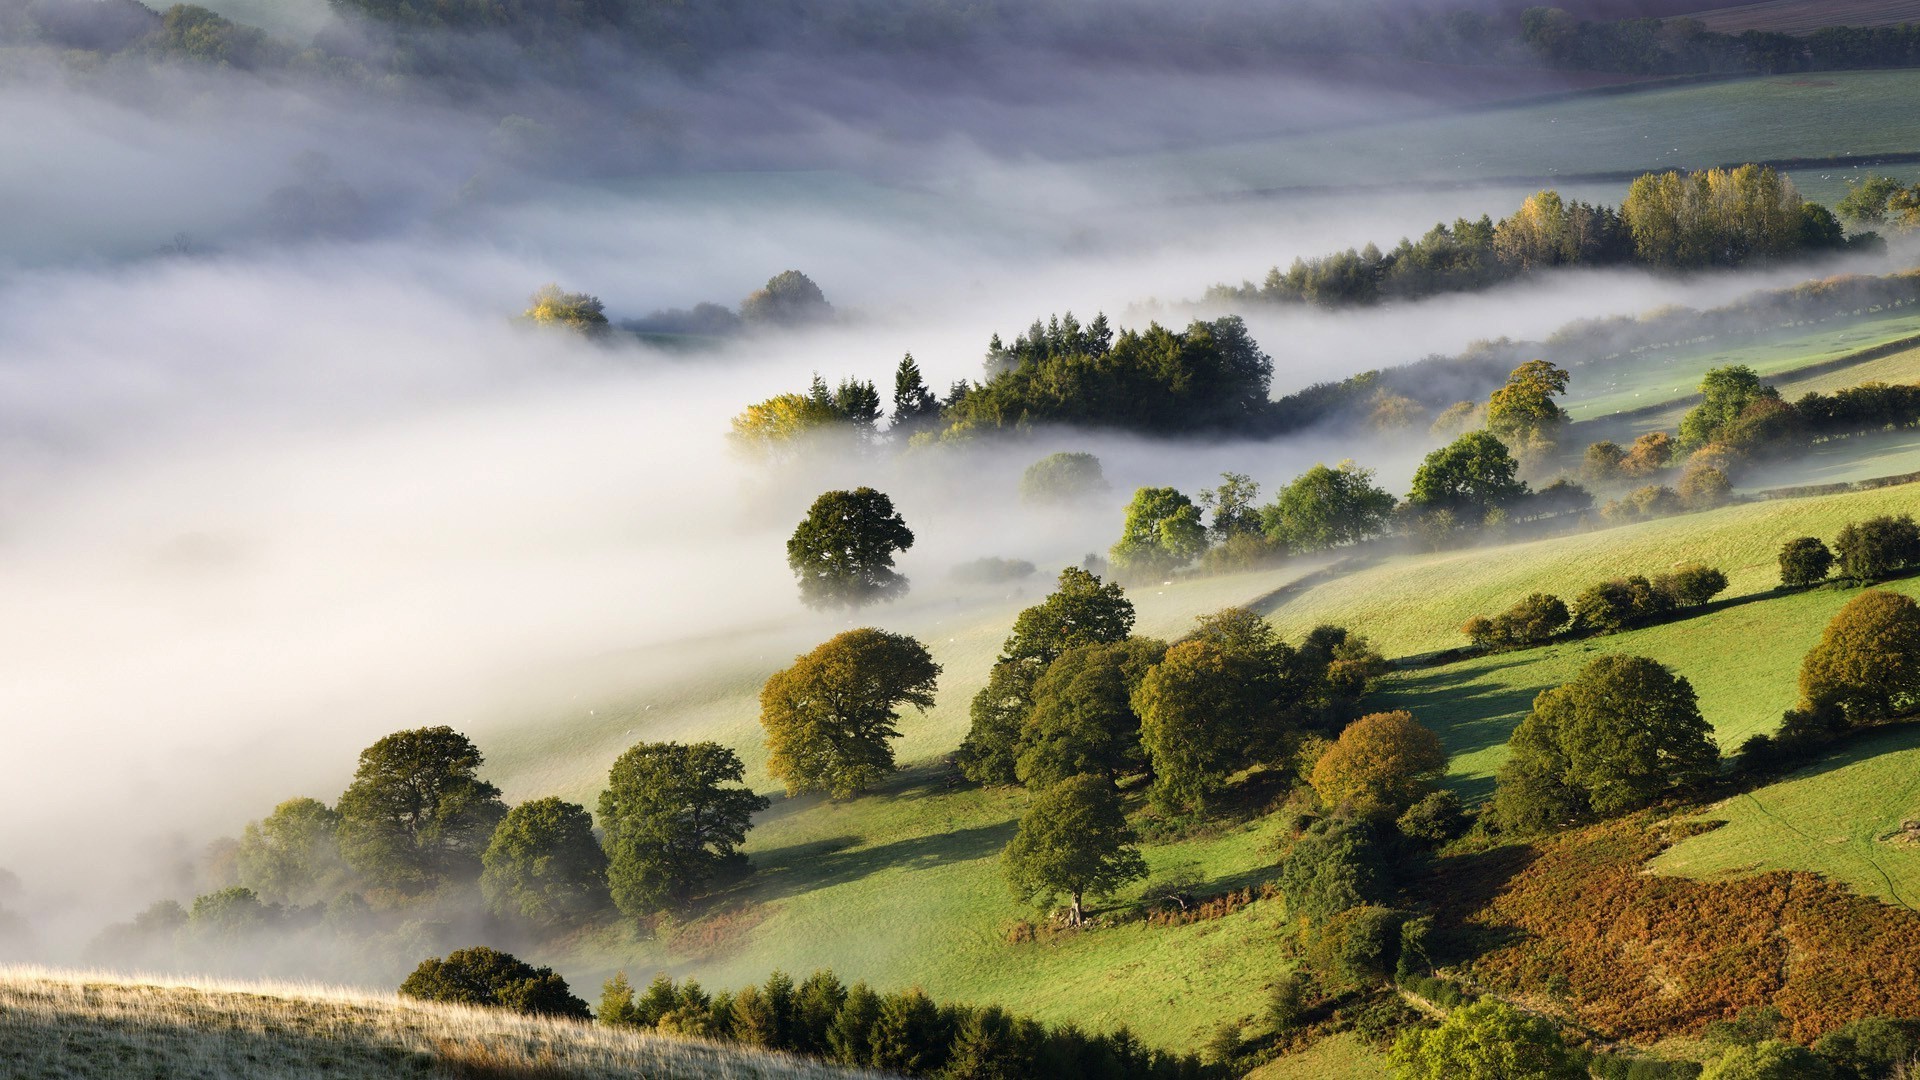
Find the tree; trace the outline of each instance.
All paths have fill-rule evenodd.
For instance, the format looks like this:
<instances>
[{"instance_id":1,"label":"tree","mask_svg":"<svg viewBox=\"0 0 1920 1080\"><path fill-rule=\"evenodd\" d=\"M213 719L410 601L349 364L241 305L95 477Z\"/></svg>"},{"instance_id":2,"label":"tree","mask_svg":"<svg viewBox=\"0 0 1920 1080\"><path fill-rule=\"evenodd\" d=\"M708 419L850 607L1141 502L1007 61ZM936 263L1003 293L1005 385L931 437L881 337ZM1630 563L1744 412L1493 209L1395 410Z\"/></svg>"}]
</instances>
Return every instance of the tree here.
<instances>
[{"instance_id":1,"label":"tree","mask_svg":"<svg viewBox=\"0 0 1920 1080\"><path fill-rule=\"evenodd\" d=\"M1282 862L1279 884L1292 913L1319 927L1352 908L1383 903L1392 896L1392 864L1372 824L1364 821L1325 820L1314 823L1292 846Z\"/></svg>"},{"instance_id":2,"label":"tree","mask_svg":"<svg viewBox=\"0 0 1920 1080\"><path fill-rule=\"evenodd\" d=\"M1147 639L1133 639L1123 643L1080 646L1059 655L1033 687L1031 707L1022 732L1016 774L1020 782L1032 788L1046 787L1077 775L1098 775L1116 784L1121 776L1141 770L1146 763L1140 744L1140 723L1129 698L1149 669L1166 655L1166 643Z\"/></svg>"},{"instance_id":3,"label":"tree","mask_svg":"<svg viewBox=\"0 0 1920 1080\"><path fill-rule=\"evenodd\" d=\"M1753 1045L1730 1047L1699 1074L1700 1080L1832 1080L1834 1073L1830 1065L1805 1047L1774 1040L1766 1040Z\"/></svg>"},{"instance_id":4,"label":"tree","mask_svg":"<svg viewBox=\"0 0 1920 1080\"><path fill-rule=\"evenodd\" d=\"M313 798L295 798L279 804L264 820L246 825L235 857L241 883L269 902L309 905L329 899L343 888L351 875L338 847L339 814Z\"/></svg>"},{"instance_id":5,"label":"tree","mask_svg":"<svg viewBox=\"0 0 1920 1080\"><path fill-rule=\"evenodd\" d=\"M1870 172L1863 180L1847 180L1848 193L1834 206L1840 217L1858 225L1879 225L1887 220L1889 202L1905 191L1903 185L1893 177L1874 174Z\"/></svg>"},{"instance_id":6,"label":"tree","mask_svg":"<svg viewBox=\"0 0 1920 1080\"><path fill-rule=\"evenodd\" d=\"M1644 577L1637 575L1595 584L1577 596L1572 606L1572 630L1579 634L1599 634L1614 633L1651 623L1671 615L1675 606L1673 598Z\"/></svg>"},{"instance_id":7,"label":"tree","mask_svg":"<svg viewBox=\"0 0 1920 1080\"><path fill-rule=\"evenodd\" d=\"M971 702L971 727L955 758L963 774L979 783L1014 783L1017 778L1016 766L1022 729L1032 704L1032 688L1054 659L1069 648L1127 640L1134 621L1134 609L1121 588L1077 567L1062 571L1055 591L1044 601L1020 612L984 687Z\"/></svg>"},{"instance_id":8,"label":"tree","mask_svg":"<svg viewBox=\"0 0 1920 1080\"><path fill-rule=\"evenodd\" d=\"M1521 600L1507 611L1492 618L1476 617L1463 626L1462 630L1477 647L1491 650L1528 647L1548 642L1568 624L1571 614L1566 604L1551 594L1535 593Z\"/></svg>"},{"instance_id":9,"label":"tree","mask_svg":"<svg viewBox=\"0 0 1920 1080\"><path fill-rule=\"evenodd\" d=\"M278 905L265 904L251 889L240 886L233 886L194 898L186 928L204 939L235 941L240 938L266 930L282 913Z\"/></svg>"},{"instance_id":10,"label":"tree","mask_svg":"<svg viewBox=\"0 0 1920 1080\"><path fill-rule=\"evenodd\" d=\"M1488 511L1512 504L1529 493L1526 484L1517 478L1518 466L1505 444L1488 431L1475 431L1464 434L1447 446L1428 454L1414 476L1409 502L1422 511L1450 510L1463 520L1477 524L1484 520Z\"/></svg>"},{"instance_id":11,"label":"tree","mask_svg":"<svg viewBox=\"0 0 1920 1080\"><path fill-rule=\"evenodd\" d=\"M1717 440L1741 415L1750 405L1762 400L1778 400L1779 394L1773 387L1762 384L1758 375L1747 365L1729 365L1709 370L1698 386L1703 400L1683 417L1679 428L1680 444L1683 449L1697 448Z\"/></svg>"},{"instance_id":12,"label":"tree","mask_svg":"<svg viewBox=\"0 0 1920 1080\"><path fill-rule=\"evenodd\" d=\"M1666 791L1702 784L1717 771L1719 755L1690 683L1653 659L1612 654L1592 661L1570 683L1541 693L1509 740L1510 758L1501 771L1496 789L1496 811L1509 825L1540 824L1564 814L1614 814L1645 805Z\"/></svg>"},{"instance_id":13,"label":"tree","mask_svg":"<svg viewBox=\"0 0 1920 1080\"><path fill-rule=\"evenodd\" d=\"M478 946L453 951L444 959L432 958L422 961L398 989L402 996L437 1002L502 1007L521 1014L583 1020L592 1019L592 1012L586 1003L572 994L565 980L548 967L534 967L509 954L488 947Z\"/></svg>"},{"instance_id":14,"label":"tree","mask_svg":"<svg viewBox=\"0 0 1920 1080\"><path fill-rule=\"evenodd\" d=\"M1856 582L1869 582L1881 580L1920 560L1920 531L1911 515L1882 516L1846 525L1835 540L1833 552L1840 575Z\"/></svg>"},{"instance_id":15,"label":"tree","mask_svg":"<svg viewBox=\"0 0 1920 1080\"><path fill-rule=\"evenodd\" d=\"M1207 548L1207 536L1199 510L1188 497L1169 487L1139 488L1127 507L1122 537L1110 551L1115 568L1141 578L1162 576L1198 558Z\"/></svg>"},{"instance_id":16,"label":"tree","mask_svg":"<svg viewBox=\"0 0 1920 1080\"><path fill-rule=\"evenodd\" d=\"M789 795L820 790L839 800L863 791L894 770L891 741L899 736L897 708L906 703L922 710L931 707L940 669L923 645L909 636L864 627L837 635L768 679L761 692L762 722L768 736L769 772L785 783Z\"/></svg>"},{"instance_id":17,"label":"tree","mask_svg":"<svg viewBox=\"0 0 1920 1080\"><path fill-rule=\"evenodd\" d=\"M1091 498L1109 490L1099 459L1093 454L1081 452L1058 452L1033 463L1023 473L1020 488L1022 501L1032 504L1071 504Z\"/></svg>"},{"instance_id":18,"label":"tree","mask_svg":"<svg viewBox=\"0 0 1920 1080\"><path fill-rule=\"evenodd\" d=\"M1696 463L1688 466L1682 473L1676 490L1686 509L1696 511L1710 509L1724 504L1731 497L1732 487L1731 481L1726 472L1719 468L1701 463Z\"/></svg>"},{"instance_id":19,"label":"tree","mask_svg":"<svg viewBox=\"0 0 1920 1080\"><path fill-rule=\"evenodd\" d=\"M1670 572L1658 575L1652 580L1651 587L1668 597L1676 607L1694 607L1706 604L1728 587L1728 580L1721 570L1698 564L1685 564Z\"/></svg>"},{"instance_id":20,"label":"tree","mask_svg":"<svg viewBox=\"0 0 1920 1080\"><path fill-rule=\"evenodd\" d=\"M556 283L543 286L534 293L522 318L535 325L563 328L590 338L604 337L609 332L609 323L604 313L602 302L589 294L564 292Z\"/></svg>"},{"instance_id":21,"label":"tree","mask_svg":"<svg viewBox=\"0 0 1920 1080\"><path fill-rule=\"evenodd\" d=\"M893 571L894 553L911 548L916 538L885 494L863 486L852 491L829 491L818 497L787 543L788 563L799 584L802 602L817 610L839 606L851 608L904 595L909 580Z\"/></svg>"},{"instance_id":22,"label":"tree","mask_svg":"<svg viewBox=\"0 0 1920 1080\"><path fill-rule=\"evenodd\" d=\"M1388 1056L1398 1080L1579 1080L1588 1072L1576 1053L1568 1047L1551 1022L1543 1018L1524 1014L1500 1002L1485 1000L1453 1010L1436 1028L1410 1028L1399 1037Z\"/></svg>"},{"instance_id":23,"label":"tree","mask_svg":"<svg viewBox=\"0 0 1920 1080\"><path fill-rule=\"evenodd\" d=\"M938 398L927 388L919 366L910 353L906 353L896 369L892 402L893 408L889 432L904 440L917 432L929 430L938 424L941 408Z\"/></svg>"},{"instance_id":24,"label":"tree","mask_svg":"<svg viewBox=\"0 0 1920 1080\"><path fill-rule=\"evenodd\" d=\"M1212 640L1192 640L1170 647L1163 660L1148 673L1133 697L1134 709L1141 719L1141 739L1155 777L1153 793L1156 804L1172 812L1204 811L1224 785L1226 777L1243 763L1249 716L1244 688L1262 676L1257 662Z\"/></svg>"},{"instance_id":25,"label":"tree","mask_svg":"<svg viewBox=\"0 0 1920 1080\"><path fill-rule=\"evenodd\" d=\"M1326 807L1348 806L1360 815L1372 817L1395 817L1433 790L1435 779L1447 766L1447 755L1437 735L1419 724L1405 710L1364 716L1349 725L1315 765L1310 782Z\"/></svg>"},{"instance_id":26,"label":"tree","mask_svg":"<svg viewBox=\"0 0 1920 1080\"><path fill-rule=\"evenodd\" d=\"M1198 503L1210 512L1212 517L1208 532L1214 543L1223 544L1240 535L1257 532L1259 528L1259 515L1254 506L1260 486L1245 474L1228 472L1222 474L1222 482L1217 488L1203 492Z\"/></svg>"},{"instance_id":27,"label":"tree","mask_svg":"<svg viewBox=\"0 0 1920 1080\"><path fill-rule=\"evenodd\" d=\"M1267 535L1293 552L1305 553L1362 541L1385 530L1396 502L1392 495L1373 485L1374 472L1346 459L1333 469L1320 463L1303 473L1281 491L1274 502L1261 509L1261 526Z\"/></svg>"},{"instance_id":28,"label":"tree","mask_svg":"<svg viewBox=\"0 0 1920 1080\"><path fill-rule=\"evenodd\" d=\"M1063 892L1070 900L1068 924L1077 927L1084 921L1083 898L1109 893L1124 883L1144 877L1147 869L1113 786L1100 776L1074 776L1039 793L1028 807L1002 858L1003 870L1017 894L1047 902Z\"/></svg>"},{"instance_id":29,"label":"tree","mask_svg":"<svg viewBox=\"0 0 1920 1080\"><path fill-rule=\"evenodd\" d=\"M514 915L544 926L571 924L603 910L608 902L607 858L592 830L592 820L585 807L549 796L512 807L495 831L482 858L481 888L491 910L500 915Z\"/></svg>"},{"instance_id":30,"label":"tree","mask_svg":"<svg viewBox=\"0 0 1920 1080\"><path fill-rule=\"evenodd\" d=\"M740 304L740 317L748 323L781 327L788 327L823 321L832 317L833 309L816 283L805 274L797 270L786 270L772 277L763 288L748 295Z\"/></svg>"},{"instance_id":31,"label":"tree","mask_svg":"<svg viewBox=\"0 0 1920 1080\"><path fill-rule=\"evenodd\" d=\"M1816 584L1826 579L1834 562L1832 553L1822 541L1814 537L1801 537L1787 541L1782 547L1778 556L1782 588L1793 588Z\"/></svg>"},{"instance_id":32,"label":"tree","mask_svg":"<svg viewBox=\"0 0 1920 1080\"><path fill-rule=\"evenodd\" d=\"M1490 396L1486 416L1487 430L1502 438L1523 444L1540 437L1553 442L1552 432L1565 421L1565 414L1553 400L1556 395L1565 393L1570 377L1568 372L1545 360L1531 360L1511 371L1505 384Z\"/></svg>"},{"instance_id":33,"label":"tree","mask_svg":"<svg viewBox=\"0 0 1920 1080\"><path fill-rule=\"evenodd\" d=\"M770 805L767 799L740 785L745 771L735 751L712 742L683 743L637 743L616 759L598 803L611 897L621 912L639 919L692 896L727 864L739 859L738 850L752 824L752 815Z\"/></svg>"},{"instance_id":34,"label":"tree","mask_svg":"<svg viewBox=\"0 0 1920 1080\"><path fill-rule=\"evenodd\" d=\"M1857 595L1830 620L1819 643L1804 658L1799 678L1804 709L1837 709L1853 724L1905 715L1920 704L1920 606L1904 595L1874 589Z\"/></svg>"},{"instance_id":35,"label":"tree","mask_svg":"<svg viewBox=\"0 0 1920 1080\"><path fill-rule=\"evenodd\" d=\"M446 726L401 731L383 738L361 753L355 777L338 801L340 849L350 865L372 884L407 890L429 889L447 881L471 880L480 870L480 859L496 825L507 811L495 786L476 777L483 756L465 736Z\"/></svg>"}]
</instances>

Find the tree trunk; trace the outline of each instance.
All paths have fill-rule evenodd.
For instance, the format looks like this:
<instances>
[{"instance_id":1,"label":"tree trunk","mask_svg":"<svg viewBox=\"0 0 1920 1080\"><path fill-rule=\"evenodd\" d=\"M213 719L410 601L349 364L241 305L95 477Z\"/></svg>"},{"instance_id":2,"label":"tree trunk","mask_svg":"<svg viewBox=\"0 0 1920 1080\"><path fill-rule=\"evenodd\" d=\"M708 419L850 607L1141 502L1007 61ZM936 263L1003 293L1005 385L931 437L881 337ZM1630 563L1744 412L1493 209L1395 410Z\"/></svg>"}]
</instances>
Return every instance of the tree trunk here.
<instances>
[{"instance_id":1,"label":"tree trunk","mask_svg":"<svg viewBox=\"0 0 1920 1080\"><path fill-rule=\"evenodd\" d=\"M1069 921L1069 927L1081 927L1083 918L1082 897L1082 892L1077 889L1072 892L1072 900Z\"/></svg>"}]
</instances>

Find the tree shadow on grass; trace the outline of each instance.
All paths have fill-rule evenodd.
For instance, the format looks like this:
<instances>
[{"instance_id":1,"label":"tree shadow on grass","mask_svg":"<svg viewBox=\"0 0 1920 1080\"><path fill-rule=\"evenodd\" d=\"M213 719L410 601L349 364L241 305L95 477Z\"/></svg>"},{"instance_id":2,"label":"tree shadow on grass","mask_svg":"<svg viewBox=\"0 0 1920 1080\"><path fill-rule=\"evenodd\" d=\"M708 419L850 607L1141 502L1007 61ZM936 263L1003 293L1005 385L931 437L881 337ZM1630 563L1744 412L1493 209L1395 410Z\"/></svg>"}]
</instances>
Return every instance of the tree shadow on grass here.
<instances>
[{"instance_id":1,"label":"tree shadow on grass","mask_svg":"<svg viewBox=\"0 0 1920 1080\"><path fill-rule=\"evenodd\" d=\"M852 882L889 870L917 871L977 860L998 854L1012 838L1017 823L1009 821L861 847L858 837L845 836L753 852L753 874L719 900L773 901Z\"/></svg>"},{"instance_id":2,"label":"tree shadow on grass","mask_svg":"<svg viewBox=\"0 0 1920 1080\"><path fill-rule=\"evenodd\" d=\"M1518 686L1501 685L1495 677L1499 671L1531 664L1532 659L1518 659L1490 666L1440 668L1394 679L1373 707L1405 708L1438 734L1451 755L1472 753L1505 742L1520 719L1530 709L1535 698L1552 684L1536 682Z\"/></svg>"},{"instance_id":3,"label":"tree shadow on grass","mask_svg":"<svg viewBox=\"0 0 1920 1080\"><path fill-rule=\"evenodd\" d=\"M1463 962L1512 942L1525 933L1516 927L1490 924L1475 919L1516 877L1536 860L1538 853L1526 844L1511 844L1484 851L1451 856L1438 860L1428 874L1409 884L1408 890L1428 904L1435 920L1430 948L1439 967Z\"/></svg>"}]
</instances>

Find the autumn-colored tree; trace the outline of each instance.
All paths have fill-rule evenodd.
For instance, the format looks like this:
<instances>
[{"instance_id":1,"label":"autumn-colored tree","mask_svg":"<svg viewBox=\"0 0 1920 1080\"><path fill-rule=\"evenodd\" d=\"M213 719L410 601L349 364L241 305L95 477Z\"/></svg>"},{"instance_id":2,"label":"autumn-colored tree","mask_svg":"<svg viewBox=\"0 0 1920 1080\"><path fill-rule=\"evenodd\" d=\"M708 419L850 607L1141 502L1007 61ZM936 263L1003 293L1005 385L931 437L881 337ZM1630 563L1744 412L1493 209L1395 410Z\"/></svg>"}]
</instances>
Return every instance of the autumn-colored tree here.
<instances>
[{"instance_id":1,"label":"autumn-colored tree","mask_svg":"<svg viewBox=\"0 0 1920 1080\"><path fill-rule=\"evenodd\" d=\"M796 659L793 665L769 678L761 691L762 722L768 735L768 772L785 783L789 794L817 791L842 799L858 794L894 770L892 740L898 738L898 708L905 704L924 710L932 705L940 668L921 643L909 636L864 627L842 633Z\"/></svg>"},{"instance_id":2,"label":"autumn-colored tree","mask_svg":"<svg viewBox=\"0 0 1920 1080\"><path fill-rule=\"evenodd\" d=\"M1665 432L1656 431L1640 435L1629 448L1619 463L1621 471L1628 476L1645 476L1664 468L1672 461L1675 451L1673 438Z\"/></svg>"},{"instance_id":3,"label":"autumn-colored tree","mask_svg":"<svg viewBox=\"0 0 1920 1080\"><path fill-rule=\"evenodd\" d=\"M563 328L590 338L601 338L609 332L609 326L602 302L597 298L585 293L568 293L555 284L544 285L534 293L522 318L533 325Z\"/></svg>"},{"instance_id":4,"label":"autumn-colored tree","mask_svg":"<svg viewBox=\"0 0 1920 1080\"><path fill-rule=\"evenodd\" d=\"M1347 807L1366 817L1392 817L1400 814L1433 789L1438 776L1446 767L1448 757L1437 735L1414 720L1412 714L1403 710L1364 716L1350 724L1316 764L1311 777L1312 786L1326 807Z\"/></svg>"},{"instance_id":5,"label":"autumn-colored tree","mask_svg":"<svg viewBox=\"0 0 1920 1080\"><path fill-rule=\"evenodd\" d=\"M799 584L802 602L811 608L857 607L880 600L893 599L907 592L908 580L893 570L895 553L911 548L916 539L885 494L866 486L849 491L829 491L818 497L787 543L788 563Z\"/></svg>"},{"instance_id":6,"label":"autumn-colored tree","mask_svg":"<svg viewBox=\"0 0 1920 1080\"><path fill-rule=\"evenodd\" d=\"M1045 902L1062 893L1070 898L1068 925L1079 926L1084 918L1083 901L1086 896L1107 894L1124 883L1144 877L1147 869L1113 786L1100 776L1085 775L1069 778L1039 793L1029 805L1003 856L1003 871L1017 894Z\"/></svg>"},{"instance_id":7,"label":"autumn-colored tree","mask_svg":"<svg viewBox=\"0 0 1920 1080\"><path fill-rule=\"evenodd\" d=\"M1858 723L1905 715L1920 704L1920 606L1904 595L1876 589L1866 591L1851 600L1829 621L1821 640L1804 658L1800 675L1800 688L1805 708L1838 708L1851 722Z\"/></svg>"},{"instance_id":8,"label":"autumn-colored tree","mask_svg":"<svg viewBox=\"0 0 1920 1080\"><path fill-rule=\"evenodd\" d=\"M1486 413L1488 430L1509 441L1526 441L1542 437L1552 442L1552 433L1565 419L1565 414L1553 400L1556 395L1565 393L1570 377L1570 373L1545 360L1533 360L1520 365L1509 375L1506 383L1491 395Z\"/></svg>"}]
</instances>

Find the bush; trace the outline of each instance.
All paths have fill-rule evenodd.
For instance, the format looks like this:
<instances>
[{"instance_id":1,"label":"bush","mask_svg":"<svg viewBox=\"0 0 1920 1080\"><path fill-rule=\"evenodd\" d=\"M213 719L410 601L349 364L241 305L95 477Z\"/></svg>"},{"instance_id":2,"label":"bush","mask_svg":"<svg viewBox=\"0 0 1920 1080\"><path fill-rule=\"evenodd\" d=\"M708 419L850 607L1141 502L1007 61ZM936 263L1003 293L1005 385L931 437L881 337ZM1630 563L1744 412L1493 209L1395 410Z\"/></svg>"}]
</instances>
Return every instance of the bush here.
<instances>
[{"instance_id":1,"label":"bush","mask_svg":"<svg viewBox=\"0 0 1920 1080\"><path fill-rule=\"evenodd\" d=\"M1833 550L1841 575L1856 582L1869 582L1881 580L1920 560L1920 529L1909 515L1879 517L1846 526L1835 540Z\"/></svg>"},{"instance_id":2,"label":"bush","mask_svg":"<svg viewBox=\"0 0 1920 1080\"><path fill-rule=\"evenodd\" d=\"M1873 1016L1855 1020L1821 1037L1813 1046L1814 1053L1844 1074L1865 1079L1889 1076L1895 1066L1911 1061L1920 1050L1920 1021Z\"/></svg>"},{"instance_id":3,"label":"bush","mask_svg":"<svg viewBox=\"0 0 1920 1080\"><path fill-rule=\"evenodd\" d=\"M1691 464L1683 473L1677 485L1678 497L1686 509L1694 511L1710 509L1724 504L1731 498L1732 486L1727 473L1720 468L1701 463Z\"/></svg>"},{"instance_id":4,"label":"bush","mask_svg":"<svg viewBox=\"0 0 1920 1080\"><path fill-rule=\"evenodd\" d=\"M1447 755L1437 735L1416 722L1408 711L1365 715L1348 726L1314 766L1311 781L1323 804L1331 808L1344 807L1368 817L1395 817L1432 790L1435 778L1446 768Z\"/></svg>"},{"instance_id":5,"label":"bush","mask_svg":"<svg viewBox=\"0 0 1920 1080\"><path fill-rule=\"evenodd\" d=\"M1833 554L1822 541L1814 537L1803 537L1786 541L1778 555L1782 587L1790 588L1816 584L1826 579L1834 562Z\"/></svg>"},{"instance_id":6,"label":"bush","mask_svg":"<svg viewBox=\"0 0 1920 1080\"><path fill-rule=\"evenodd\" d=\"M1652 584L1655 589L1665 595L1678 607L1691 607L1705 604L1728 587L1728 581L1724 573L1717 569L1695 564L1689 564L1655 578Z\"/></svg>"},{"instance_id":7,"label":"bush","mask_svg":"<svg viewBox=\"0 0 1920 1080\"><path fill-rule=\"evenodd\" d=\"M1406 913L1375 905L1363 905L1346 910L1328 920L1315 937L1308 954L1315 968L1325 974L1333 988L1374 986L1386 982L1394 973L1399 957L1402 924L1407 921Z\"/></svg>"},{"instance_id":8,"label":"bush","mask_svg":"<svg viewBox=\"0 0 1920 1080\"><path fill-rule=\"evenodd\" d=\"M1635 490L1623 497L1607 503L1601 510L1602 517L1617 524L1672 515L1680 512L1685 507L1678 493L1665 485L1648 485Z\"/></svg>"},{"instance_id":9,"label":"bush","mask_svg":"<svg viewBox=\"0 0 1920 1080\"><path fill-rule=\"evenodd\" d=\"M1614 633L1651 623L1672 614L1675 606L1671 597L1657 588L1645 577L1634 576L1601 583L1591 587L1576 597L1572 609L1572 628L1576 633L1587 634Z\"/></svg>"},{"instance_id":10,"label":"bush","mask_svg":"<svg viewBox=\"0 0 1920 1080\"><path fill-rule=\"evenodd\" d=\"M1587 1074L1577 1052L1568 1047L1552 1023L1497 1002L1483 1001L1455 1010L1436 1028L1407 1030L1394 1045L1388 1059L1400 1080L1578 1080Z\"/></svg>"},{"instance_id":11,"label":"bush","mask_svg":"<svg viewBox=\"0 0 1920 1080\"><path fill-rule=\"evenodd\" d=\"M1461 629L1477 647L1490 650L1530 647L1550 641L1569 622L1570 614L1565 603L1551 594L1537 593L1524 598L1507 611L1491 619L1480 617L1471 620Z\"/></svg>"},{"instance_id":12,"label":"bush","mask_svg":"<svg viewBox=\"0 0 1920 1080\"><path fill-rule=\"evenodd\" d=\"M1466 816L1459 796L1450 790L1438 790L1430 793L1412 806L1396 820L1396 826L1402 834L1411 838L1437 844L1450 840L1464 831L1467 823Z\"/></svg>"},{"instance_id":13,"label":"bush","mask_svg":"<svg viewBox=\"0 0 1920 1080\"><path fill-rule=\"evenodd\" d=\"M1920 606L1906 596L1881 590L1867 590L1849 602L1830 621L1820 641L1804 658L1800 675L1800 688L1805 708L1837 710L1854 724L1904 715L1920 703Z\"/></svg>"},{"instance_id":14,"label":"bush","mask_svg":"<svg viewBox=\"0 0 1920 1080\"><path fill-rule=\"evenodd\" d=\"M1299 970L1283 975L1274 987L1269 999L1267 1011L1268 1018L1279 1032L1283 1033L1296 1029L1305 1023L1312 1007L1314 996L1313 985L1309 976Z\"/></svg>"},{"instance_id":15,"label":"bush","mask_svg":"<svg viewBox=\"0 0 1920 1080\"><path fill-rule=\"evenodd\" d=\"M593 1016L586 1002L572 995L566 982L550 968L530 966L509 954L486 947L472 947L451 952L444 960L435 957L423 961L398 989L401 995L431 1001L502 1007L520 1013L587 1020Z\"/></svg>"},{"instance_id":16,"label":"bush","mask_svg":"<svg viewBox=\"0 0 1920 1080\"><path fill-rule=\"evenodd\" d=\"M1392 891L1390 860L1371 826L1363 823L1324 820L1316 823L1295 843L1282 864L1279 883L1291 911L1318 925L1349 909L1368 904L1385 903Z\"/></svg>"},{"instance_id":17,"label":"bush","mask_svg":"<svg viewBox=\"0 0 1920 1080\"><path fill-rule=\"evenodd\" d=\"M1700 1080L1829 1080L1834 1076L1832 1067L1802 1046L1770 1040L1755 1045L1733 1047L1707 1065L1700 1075Z\"/></svg>"}]
</instances>

